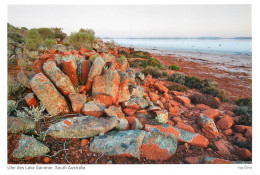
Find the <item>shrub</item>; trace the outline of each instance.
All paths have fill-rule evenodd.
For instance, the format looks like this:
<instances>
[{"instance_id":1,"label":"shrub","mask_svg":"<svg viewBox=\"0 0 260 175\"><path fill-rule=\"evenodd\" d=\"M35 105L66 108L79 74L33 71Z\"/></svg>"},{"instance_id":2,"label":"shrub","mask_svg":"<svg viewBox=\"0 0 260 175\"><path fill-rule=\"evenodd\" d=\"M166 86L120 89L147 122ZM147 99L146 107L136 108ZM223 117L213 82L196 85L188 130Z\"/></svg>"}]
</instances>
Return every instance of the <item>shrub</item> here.
<instances>
[{"instance_id":1,"label":"shrub","mask_svg":"<svg viewBox=\"0 0 260 175\"><path fill-rule=\"evenodd\" d=\"M176 84L169 86L166 87L170 90L172 90L182 92L183 92L187 91L187 87L183 85L179 84L176 83Z\"/></svg>"},{"instance_id":2,"label":"shrub","mask_svg":"<svg viewBox=\"0 0 260 175\"><path fill-rule=\"evenodd\" d=\"M236 103L236 105L241 106L252 106L252 98L243 98L239 99Z\"/></svg>"},{"instance_id":3,"label":"shrub","mask_svg":"<svg viewBox=\"0 0 260 175\"><path fill-rule=\"evenodd\" d=\"M118 53L123 55L128 58L129 57L128 52L124 50L120 50Z\"/></svg>"},{"instance_id":4,"label":"shrub","mask_svg":"<svg viewBox=\"0 0 260 175\"><path fill-rule=\"evenodd\" d=\"M185 86L186 86L190 88L200 89L204 87L205 85L206 84L197 77L191 76L193 77L185 76Z\"/></svg>"},{"instance_id":5,"label":"shrub","mask_svg":"<svg viewBox=\"0 0 260 175\"><path fill-rule=\"evenodd\" d=\"M165 76L165 73L164 73L157 68L155 67L153 67L149 66L145 68L142 72L143 74L147 76L149 74L156 78L160 78L164 76ZM167 76L167 73L166 75Z\"/></svg>"},{"instance_id":6,"label":"shrub","mask_svg":"<svg viewBox=\"0 0 260 175\"><path fill-rule=\"evenodd\" d=\"M70 39L69 40L70 44L76 48L76 49L80 49L81 47L88 48L90 50L92 48L95 41L95 37L92 33L84 32L76 32L78 33L73 33L70 35Z\"/></svg>"},{"instance_id":7,"label":"shrub","mask_svg":"<svg viewBox=\"0 0 260 175\"><path fill-rule=\"evenodd\" d=\"M24 88L22 84L15 80L12 76L8 75L8 85L7 83L8 87L8 96L15 96L18 92L23 90L23 88Z\"/></svg>"},{"instance_id":8,"label":"shrub","mask_svg":"<svg viewBox=\"0 0 260 175\"><path fill-rule=\"evenodd\" d=\"M28 57L30 61L36 61L34 60L38 59L38 52L36 51L31 51L27 53Z\"/></svg>"},{"instance_id":9,"label":"shrub","mask_svg":"<svg viewBox=\"0 0 260 175\"><path fill-rule=\"evenodd\" d=\"M28 119L32 121L36 121L36 122L41 119L43 118L43 114L42 114L45 110L46 109L44 104L43 103L39 103L41 104L37 107L33 107L35 106L29 108L25 107L22 108L25 110L15 110L16 112L16 116L18 117L22 117ZM49 115L45 115L45 117L52 117Z\"/></svg>"},{"instance_id":10,"label":"shrub","mask_svg":"<svg viewBox=\"0 0 260 175\"><path fill-rule=\"evenodd\" d=\"M168 67L168 69L175 70L181 70L180 66L172 65Z\"/></svg>"},{"instance_id":11,"label":"shrub","mask_svg":"<svg viewBox=\"0 0 260 175\"><path fill-rule=\"evenodd\" d=\"M65 46L68 47L70 44L66 42L62 44Z\"/></svg>"},{"instance_id":12,"label":"shrub","mask_svg":"<svg viewBox=\"0 0 260 175\"><path fill-rule=\"evenodd\" d=\"M240 120L239 120L238 124L251 126L252 124L252 108L249 106L240 106L235 108L234 107L233 111L235 115L240 116L241 116Z\"/></svg>"},{"instance_id":13,"label":"shrub","mask_svg":"<svg viewBox=\"0 0 260 175\"><path fill-rule=\"evenodd\" d=\"M14 56L16 55L11 55L13 56L8 57L8 64L15 64L17 60L18 59Z\"/></svg>"},{"instance_id":14,"label":"shrub","mask_svg":"<svg viewBox=\"0 0 260 175\"><path fill-rule=\"evenodd\" d=\"M54 33L54 37L60 39L60 41L61 41L66 38L67 34L61 31L64 29L60 28L55 27L57 28L52 28L52 29Z\"/></svg>"},{"instance_id":15,"label":"shrub","mask_svg":"<svg viewBox=\"0 0 260 175\"><path fill-rule=\"evenodd\" d=\"M184 85L185 83L185 75L184 74L180 74L176 73L171 76L167 78L169 79L167 80L171 81Z\"/></svg>"},{"instance_id":16,"label":"shrub","mask_svg":"<svg viewBox=\"0 0 260 175\"><path fill-rule=\"evenodd\" d=\"M204 104L210 106L212 108L218 108L220 104L213 96L209 95L205 95L197 93L190 95L189 97L192 103L195 104Z\"/></svg>"},{"instance_id":17,"label":"shrub","mask_svg":"<svg viewBox=\"0 0 260 175\"><path fill-rule=\"evenodd\" d=\"M31 29L30 31L29 29L28 35L28 39L26 43L26 47L28 50L32 50L37 51L41 45L42 43L42 38L37 29Z\"/></svg>"},{"instance_id":18,"label":"shrub","mask_svg":"<svg viewBox=\"0 0 260 175\"><path fill-rule=\"evenodd\" d=\"M48 40L47 38L44 42L45 46L49 49L51 49L58 43L53 39L48 38Z\"/></svg>"},{"instance_id":19,"label":"shrub","mask_svg":"<svg viewBox=\"0 0 260 175\"><path fill-rule=\"evenodd\" d=\"M142 51L134 51L133 54L133 58L146 58L147 59L151 57L150 53Z\"/></svg>"},{"instance_id":20,"label":"shrub","mask_svg":"<svg viewBox=\"0 0 260 175\"><path fill-rule=\"evenodd\" d=\"M206 88L202 88L200 92L204 94L208 94L214 96L214 97L218 97L221 101L224 101L225 99L225 94L224 90L221 90L217 88L213 87L204 87Z\"/></svg>"},{"instance_id":21,"label":"shrub","mask_svg":"<svg viewBox=\"0 0 260 175\"><path fill-rule=\"evenodd\" d=\"M22 34L20 29L16 27L15 27L8 23L7 26L7 31L8 39L11 41L16 42L21 44L25 42L25 36L23 35Z\"/></svg>"},{"instance_id":22,"label":"shrub","mask_svg":"<svg viewBox=\"0 0 260 175\"><path fill-rule=\"evenodd\" d=\"M43 39L44 40L48 39L46 38L52 39L56 38L55 37L54 31L50 28L41 28L37 29L39 33Z\"/></svg>"},{"instance_id":23,"label":"shrub","mask_svg":"<svg viewBox=\"0 0 260 175\"><path fill-rule=\"evenodd\" d=\"M147 61L145 60L137 60L131 61L130 59L129 63L130 67L147 67Z\"/></svg>"}]
</instances>

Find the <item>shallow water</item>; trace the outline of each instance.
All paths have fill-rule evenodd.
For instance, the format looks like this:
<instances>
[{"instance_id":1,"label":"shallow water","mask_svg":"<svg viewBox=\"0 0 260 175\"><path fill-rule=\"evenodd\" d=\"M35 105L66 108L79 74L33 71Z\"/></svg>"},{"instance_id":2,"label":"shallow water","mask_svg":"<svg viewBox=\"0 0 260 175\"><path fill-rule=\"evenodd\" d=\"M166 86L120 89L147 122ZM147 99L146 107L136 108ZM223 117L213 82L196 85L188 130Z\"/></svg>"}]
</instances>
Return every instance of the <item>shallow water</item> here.
<instances>
[{"instance_id":1,"label":"shallow water","mask_svg":"<svg viewBox=\"0 0 260 175\"><path fill-rule=\"evenodd\" d=\"M119 44L126 47L142 48L147 49L155 49L173 51L186 51L195 52L224 54L247 55L251 55L252 53L252 40L250 39L113 39L114 41ZM105 41L111 41L112 39L102 39Z\"/></svg>"}]
</instances>

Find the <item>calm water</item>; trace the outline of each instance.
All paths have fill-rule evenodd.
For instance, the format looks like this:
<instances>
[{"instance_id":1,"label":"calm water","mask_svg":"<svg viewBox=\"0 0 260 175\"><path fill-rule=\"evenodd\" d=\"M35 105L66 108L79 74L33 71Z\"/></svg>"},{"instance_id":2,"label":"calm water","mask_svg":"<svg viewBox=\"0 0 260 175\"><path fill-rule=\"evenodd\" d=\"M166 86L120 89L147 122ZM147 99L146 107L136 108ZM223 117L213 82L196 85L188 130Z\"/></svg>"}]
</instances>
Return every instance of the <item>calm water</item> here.
<instances>
[{"instance_id":1,"label":"calm water","mask_svg":"<svg viewBox=\"0 0 260 175\"><path fill-rule=\"evenodd\" d=\"M179 51L199 52L206 53L228 54L243 55L252 55L252 40L250 39L113 39L115 42L123 46L127 47L131 47L143 49L156 49L160 50ZM107 41L111 41L111 39L102 39L106 42Z\"/></svg>"}]
</instances>

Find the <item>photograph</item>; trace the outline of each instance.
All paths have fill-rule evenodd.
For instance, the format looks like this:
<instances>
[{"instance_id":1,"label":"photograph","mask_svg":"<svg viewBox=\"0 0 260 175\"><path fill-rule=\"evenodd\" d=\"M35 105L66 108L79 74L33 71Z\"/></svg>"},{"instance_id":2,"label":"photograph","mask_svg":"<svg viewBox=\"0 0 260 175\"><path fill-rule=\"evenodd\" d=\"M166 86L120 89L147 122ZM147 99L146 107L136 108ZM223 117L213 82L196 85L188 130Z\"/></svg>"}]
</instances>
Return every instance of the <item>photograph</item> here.
<instances>
[{"instance_id":1,"label":"photograph","mask_svg":"<svg viewBox=\"0 0 260 175\"><path fill-rule=\"evenodd\" d=\"M253 139L252 100L252 4L106 4L7 4L6 39L7 61L7 86L7 105L6 140L7 168L12 170L12 165L27 169L29 164L40 169L45 165L58 165L56 166L45 166L45 169L60 170L69 168L79 170L92 165L133 165L148 164L170 165L183 164L190 165L221 164L235 164L236 168L245 167L252 170Z\"/></svg>"}]
</instances>

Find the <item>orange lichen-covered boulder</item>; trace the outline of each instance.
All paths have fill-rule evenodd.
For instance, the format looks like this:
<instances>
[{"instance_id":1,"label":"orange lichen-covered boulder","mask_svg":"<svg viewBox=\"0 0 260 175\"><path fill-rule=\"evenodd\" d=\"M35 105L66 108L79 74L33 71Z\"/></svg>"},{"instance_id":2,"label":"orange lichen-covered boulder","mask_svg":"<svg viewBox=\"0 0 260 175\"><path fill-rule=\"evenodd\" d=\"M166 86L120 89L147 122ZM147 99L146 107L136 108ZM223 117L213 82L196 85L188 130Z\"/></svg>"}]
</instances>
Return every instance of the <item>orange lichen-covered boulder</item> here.
<instances>
[{"instance_id":1,"label":"orange lichen-covered boulder","mask_svg":"<svg viewBox=\"0 0 260 175\"><path fill-rule=\"evenodd\" d=\"M86 95L83 94L71 93L70 92L69 96L68 96L72 105L73 112L78 113L80 113L83 106L86 101Z\"/></svg>"},{"instance_id":2,"label":"orange lichen-covered boulder","mask_svg":"<svg viewBox=\"0 0 260 175\"><path fill-rule=\"evenodd\" d=\"M177 138L177 140L181 142L185 142L189 144L197 146L206 148L208 146L209 142L205 137L197 133L189 132L190 131L185 131L183 130L167 124L164 124L160 125L145 125L144 130L147 131L158 131L163 132L170 133L174 134Z\"/></svg>"},{"instance_id":3,"label":"orange lichen-covered boulder","mask_svg":"<svg viewBox=\"0 0 260 175\"><path fill-rule=\"evenodd\" d=\"M72 50L71 53L75 55L79 55L78 51L76 50Z\"/></svg>"},{"instance_id":4,"label":"orange lichen-covered boulder","mask_svg":"<svg viewBox=\"0 0 260 175\"><path fill-rule=\"evenodd\" d=\"M117 126L115 127L119 130L128 130L126 129L130 128L128 121L125 117L124 113L122 111L121 106L117 107L118 106L110 106L110 107L104 110L104 112L105 112L107 116L111 117L112 116L116 116L118 118L119 122Z\"/></svg>"},{"instance_id":5,"label":"orange lichen-covered boulder","mask_svg":"<svg viewBox=\"0 0 260 175\"><path fill-rule=\"evenodd\" d=\"M212 108L208 109L201 112L206 115L208 117L214 119L212 120L216 120L218 118L219 114L219 112L214 109L210 109Z\"/></svg>"},{"instance_id":6,"label":"orange lichen-covered boulder","mask_svg":"<svg viewBox=\"0 0 260 175\"><path fill-rule=\"evenodd\" d=\"M49 61L45 63L44 63L43 67L44 71L47 76L56 86L65 96L67 96L71 93L75 93L75 91L73 85L68 76L61 71L56 65L54 62L50 61Z\"/></svg>"},{"instance_id":7,"label":"orange lichen-covered boulder","mask_svg":"<svg viewBox=\"0 0 260 175\"><path fill-rule=\"evenodd\" d=\"M83 106L82 110L82 114L85 115L93 116L98 118L102 116L103 116L105 107L103 104L97 103L93 101L92 101L85 103Z\"/></svg>"},{"instance_id":8,"label":"orange lichen-covered boulder","mask_svg":"<svg viewBox=\"0 0 260 175\"><path fill-rule=\"evenodd\" d=\"M154 93L150 92L149 95L150 98L152 102L155 102L160 99L160 96L159 96Z\"/></svg>"},{"instance_id":9,"label":"orange lichen-covered boulder","mask_svg":"<svg viewBox=\"0 0 260 175\"><path fill-rule=\"evenodd\" d=\"M67 118L57 123L53 124L48 128L48 132L47 134L53 136L51 137L60 138L87 138L92 137L99 134L100 133L104 133L114 128L118 123L118 121L116 117L104 118L98 118L91 116L82 116L80 117Z\"/></svg>"},{"instance_id":10,"label":"orange lichen-covered boulder","mask_svg":"<svg viewBox=\"0 0 260 175\"><path fill-rule=\"evenodd\" d=\"M175 99L177 101L180 103L185 104L190 104L191 102L189 98L188 97L180 96L176 96Z\"/></svg>"},{"instance_id":11,"label":"orange lichen-covered boulder","mask_svg":"<svg viewBox=\"0 0 260 175\"><path fill-rule=\"evenodd\" d=\"M224 117L217 121L219 122L216 123L219 129L224 130L229 129L234 125L234 121L233 118L229 117L231 116L225 115Z\"/></svg>"},{"instance_id":12,"label":"orange lichen-covered boulder","mask_svg":"<svg viewBox=\"0 0 260 175\"><path fill-rule=\"evenodd\" d=\"M39 106L39 101L36 97L34 93L28 93L24 98L26 102L29 107L35 107Z\"/></svg>"},{"instance_id":13,"label":"orange lichen-covered boulder","mask_svg":"<svg viewBox=\"0 0 260 175\"><path fill-rule=\"evenodd\" d=\"M105 105L105 107L111 106L112 104L112 97L108 95L103 94L99 94L95 96L93 100L95 102L97 102Z\"/></svg>"},{"instance_id":14,"label":"orange lichen-covered boulder","mask_svg":"<svg viewBox=\"0 0 260 175\"><path fill-rule=\"evenodd\" d=\"M78 76L77 67L77 63L75 59L70 59L70 57L64 57L62 61L61 61L59 65L61 69L70 79L74 86L78 86Z\"/></svg>"},{"instance_id":15,"label":"orange lichen-covered boulder","mask_svg":"<svg viewBox=\"0 0 260 175\"><path fill-rule=\"evenodd\" d=\"M37 74L30 80L29 84L33 91L36 95L39 100L46 106L46 110L50 113L49 114L54 116L55 115L67 113L69 112L69 108L66 100L55 87L52 83L43 73L38 73L40 74Z\"/></svg>"},{"instance_id":16,"label":"orange lichen-covered boulder","mask_svg":"<svg viewBox=\"0 0 260 175\"><path fill-rule=\"evenodd\" d=\"M81 74L79 71L80 77L79 76L81 83L85 84L88 78L88 76L91 66L92 62L89 60L83 60L80 65L81 65Z\"/></svg>"},{"instance_id":17,"label":"orange lichen-covered boulder","mask_svg":"<svg viewBox=\"0 0 260 175\"><path fill-rule=\"evenodd\" d=\"M105 64L104 60L102 58L98 57L94 60L94 61L91 67L89 72L88 77L86 84L86 92L90 92L92 87L92 83L93 83L95 77L101 75L103 68Z\"/></svg>"},{"instance_id":18,"label":"orange lichen-covered boulder","mask_svg":"<svg viewBox=\"0 0 260 175\"><path fill-rule=\"evenodd\" d=\"M137 110L135 109L130 108L126 108L123 110L124 112L127 116L131 116L134 115Z\"/></svg>"},{"instance_id":19,"label":"orange lichen-covered boulder","mask_svg":"<svg viewBox=\"0 0 260 175\"><path fill-rule=\"evenodd\" d=\"M119 91L120 77L116 69L108 69L104 72L106 73L102 76L99 76L95 77L92 88L92 95L95 96L98 94L104 94L108 95L112 97L113 104L115 104L118 99Z\"/></svg>"},{"instance_id":20,"label":"orange lichen-covered boulder","mask_svg":"<svg viewBox=\"0 0 260 175\"><path fill-rule=\"evenodd\" d=\"M71 52L67 51L64 51L63 54L64 56L68 56L71 55Z\"/></svg>"},{"instance_id":21,"label":"orange lichen-covered boulder","mask_svg":"<svg viewBox=\"0 0 260 175\"><path fill-rule=\"evenodd\" d=\"M164 83L160 81L161 82L156 82L153 84L155 88L157 88L160 92L164 93L168 93L168 88L164 86Z\"/></svg>"},{"instance_id":22,"label":"orange lichen-covered boulder","mask_svg":"<svg viewBox=\"0 0 260 175\"><path fill-rule=\"evenodd\" d=\"M194 132L195 134L195 132L192 126L191 126L187 124L181 123L183 122L179 122L174 126L176 127L183 130L191 132Z\"/></svg>"},{"instance_id":23,"label":"orange lichen-covered boulder","mask_svg":"<svg viewBox=\"0 0 260 175\"><path fill-rule=\"evenodd\" d=\"M203 132L209 137L217 137L219 133L218 134L218 130L213 119L206 116L207 115L201 114L200 115L198 118L198 121L201 127Z\"/></svg>"},{"instance_id":24,"label":"orange lichen-covered boulder","mask_svg":"<svg viewBox=\"0 0 260 175\"><path fill-rule=\"evenodd\" d=\"M120 71L118 71L118 72L120 76L119 92L118 93L118 102L124 102L129 100L130 98L130 94L128 86L128 84L130 80L127 73Z\"/></svg>"},{"instance_id":25,"label":"orange lichen-covered boulder","mask_svg":"<svg viewBox=\"0 0 260 175\"><path fill-rule=\"evenodd\" d=\"M167 160L171 158L176 153L177 147L178 142L176 136L175 136L172 134L160 132L146 132L142 143L141 152L141 157L144 157L150 160Z\"/></svg>"},{"instance_id":26,"label":"orange lichen-covered boulder","mask_svg":"<svg viewBox=\"0 0 260 175\"><path fill-rule=\"evenodd\" d=\"M96 136L90 145L90 151L105 154L109 156L113 156L128 157L140 158L140 150L141 146L145 133L145 131L139 130L130 130L126 131L113 131L103 136Z\"/></svg>"},{"instance_id":27,"label":"orange lichen-covered boulder","mask_svg":"<svg viewBox=\"0 0 260 175\"><path fill-rule=\"evenodd\" d=\"M83 47L81 47L80 50L80 54L83 55L86 53L87 53L87 49Z\"/></svg>"},{"instance_id":28,"label":"orange lichen-covered boulder","mask_svg":"<svg viewBox=\"0 0 260 175\"><path fill-rule=\"evenodd\" d=\"M44 72L43 69L43 62L39 60L35 60L34 63L34 70L36 74L40 73L41 71L43 73Z\"/></svg>"}]
</instances>

